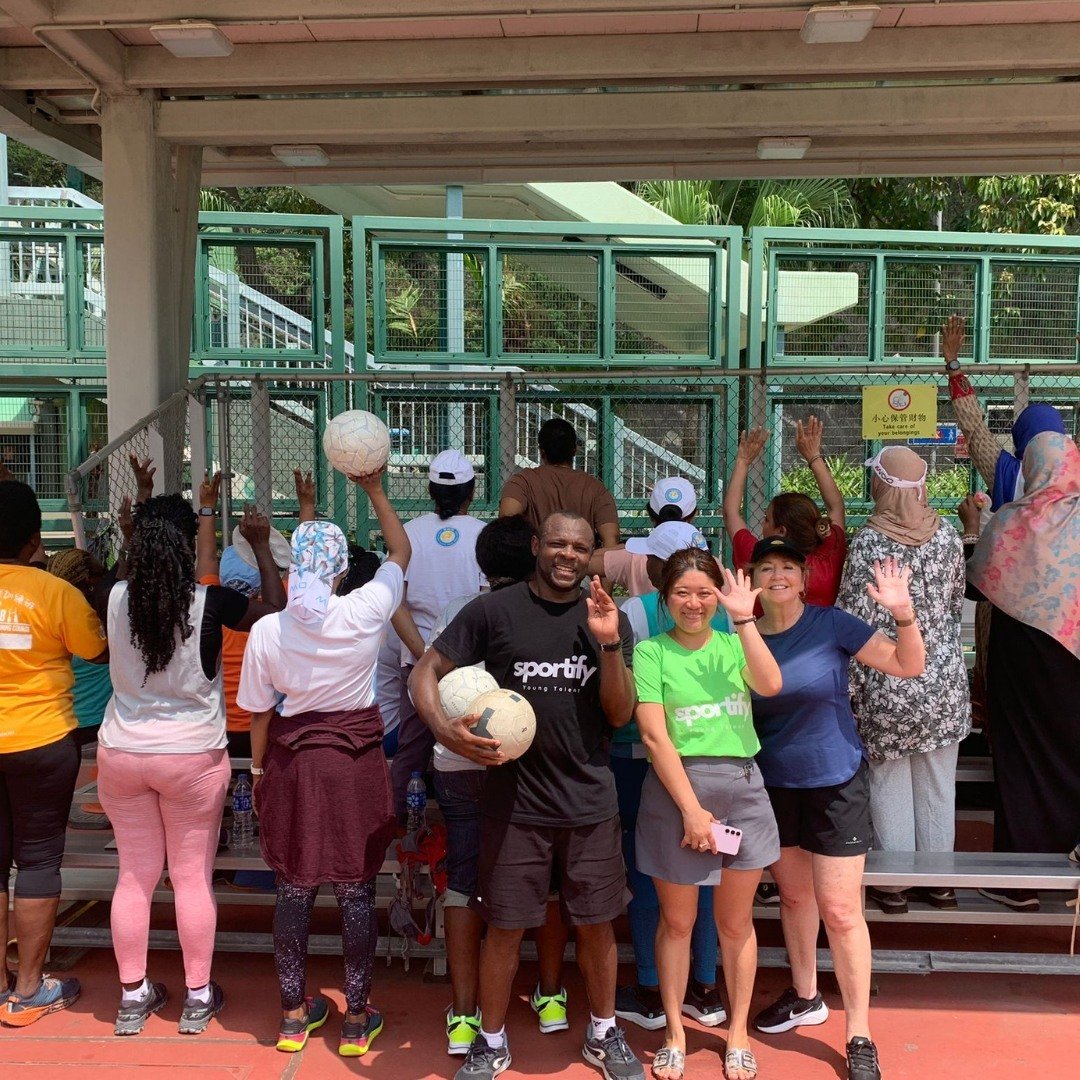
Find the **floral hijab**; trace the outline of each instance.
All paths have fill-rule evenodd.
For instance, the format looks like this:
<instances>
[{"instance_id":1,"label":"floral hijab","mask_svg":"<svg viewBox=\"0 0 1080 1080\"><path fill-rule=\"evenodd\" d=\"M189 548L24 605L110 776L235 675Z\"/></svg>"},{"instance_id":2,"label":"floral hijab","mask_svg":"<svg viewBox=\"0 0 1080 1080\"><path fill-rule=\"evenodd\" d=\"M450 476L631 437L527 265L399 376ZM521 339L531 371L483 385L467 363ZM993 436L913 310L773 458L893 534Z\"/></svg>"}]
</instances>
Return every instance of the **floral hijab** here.
<instances>
[{"instance_id":1,"label":"floral hijab","mask_svg":"<svg viewBox=\"0 0 1080 1080\"><path fill-rule=\"evenodd\" d=\"M1022 497L998 509L967 564L968 579L996 606L1018 620L1047 633L1080 659L1080 450L1068 436L1050 431L1035 435L1026 446L1022 466L1025 491Z\"/></svg>"},{"instance_id":2,"label":"floral hijab","mask_svg":"<svg viewBox=\"0 0 1080 1080\"><path fill-rule=\"evenodd\" d=\"M306 623L321 622L326 614L335 578L348 568L348 543L340 528L328 521L312 521L299 524L291 539L292 561L289 579L287 611L295 618Z\"/></svg>"}]
</instances>

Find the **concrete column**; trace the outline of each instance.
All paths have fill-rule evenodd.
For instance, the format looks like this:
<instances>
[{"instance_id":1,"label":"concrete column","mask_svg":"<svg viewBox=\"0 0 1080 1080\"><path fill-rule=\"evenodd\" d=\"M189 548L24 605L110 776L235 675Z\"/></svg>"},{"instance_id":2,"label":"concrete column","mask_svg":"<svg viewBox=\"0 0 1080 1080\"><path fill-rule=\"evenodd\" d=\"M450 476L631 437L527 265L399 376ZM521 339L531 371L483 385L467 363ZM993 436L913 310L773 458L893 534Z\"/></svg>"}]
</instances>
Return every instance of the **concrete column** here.
<instances>
[{"instance_id":1,"label":"concrete column","mask_svg":"<svg viewBox=\"0 0 1080 1080\"><path fill-rule=\"evenodd\" d=\"M101 117L105 231L106 348L108 372L108 415L110 440L126 430L187 383L190 359L201 147L173 147L156 136L156 104L147 93L104 97ZM177 490L182 451L173 440L154 437L150 453L162 463L157 472L164 490Z\"/></svg>"}]
</instances>

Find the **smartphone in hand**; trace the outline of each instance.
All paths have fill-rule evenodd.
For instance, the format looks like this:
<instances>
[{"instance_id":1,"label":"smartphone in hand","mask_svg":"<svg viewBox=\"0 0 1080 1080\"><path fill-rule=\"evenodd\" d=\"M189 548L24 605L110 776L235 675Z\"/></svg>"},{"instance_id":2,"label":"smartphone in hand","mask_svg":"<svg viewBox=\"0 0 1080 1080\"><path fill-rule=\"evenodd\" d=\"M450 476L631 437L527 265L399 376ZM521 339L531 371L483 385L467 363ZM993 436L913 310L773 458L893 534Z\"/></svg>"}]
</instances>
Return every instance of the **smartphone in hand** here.
<instances>
[{"instance_id":1,"label":"smartphone in hand","mask_svg":"<svg viewBox=\"0 0 1080 1080\"><path fill-rule=\"evenodd\" d=\"M738 852L742 837L742 830L721 822L714 822L711 827L714 841L718 853L734 855Z\"/></svg>"}]
</instances>

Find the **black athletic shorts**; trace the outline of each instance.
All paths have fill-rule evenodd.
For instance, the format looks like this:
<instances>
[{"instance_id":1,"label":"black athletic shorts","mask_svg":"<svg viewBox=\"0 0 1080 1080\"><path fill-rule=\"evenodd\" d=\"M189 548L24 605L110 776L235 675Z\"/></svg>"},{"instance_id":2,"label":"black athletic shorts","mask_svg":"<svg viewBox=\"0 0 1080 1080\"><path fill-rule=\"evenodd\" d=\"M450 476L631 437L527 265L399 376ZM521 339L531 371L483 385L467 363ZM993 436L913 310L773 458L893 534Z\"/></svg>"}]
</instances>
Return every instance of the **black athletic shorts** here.
<instances>
[{"instance_id":1,"label":"black athletic shorts","mask_svg":"<svg viewBox=\"0 0 1080 1080\"><path fill-rule=\"evenodd\" d=\"M842 784L818 788L791 788L767 787L778 827L781 847L799 847L816 854L837 857L863 855L871 848L871 830L869 768L865 758L851 779Z\"/></svg>"},{"instance_id":2,"label":"black athletic shorts","mask_svg":"<svg viewBox=\"0 0 1080 1080\"><path fill-rule=\"evenodd\" d=\"M564 920L570 925L589 925L607 922L621 914L628 898L620 819L616 816L604 822L583 826L556 827L514 823L484 817L482 822L477 894L471 904L491 926L508 929L524 929L544 925L547 917L546 907L553 885L553 872L558 872L557 883Z\"/></svg>"}]
</instances>

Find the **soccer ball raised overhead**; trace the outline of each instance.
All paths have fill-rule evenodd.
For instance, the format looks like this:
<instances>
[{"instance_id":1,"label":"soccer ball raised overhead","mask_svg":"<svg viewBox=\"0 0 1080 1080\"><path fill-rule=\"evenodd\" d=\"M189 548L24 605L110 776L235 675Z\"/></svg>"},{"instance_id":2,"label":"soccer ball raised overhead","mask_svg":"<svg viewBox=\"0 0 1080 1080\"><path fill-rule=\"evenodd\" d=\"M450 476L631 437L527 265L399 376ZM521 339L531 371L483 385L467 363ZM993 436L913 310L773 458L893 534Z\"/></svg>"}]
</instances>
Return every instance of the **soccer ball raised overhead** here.
<instances>
[{"instance_id":1,"label":"soccer ball raised overhead","mask_svg":"<svg viewBox=\"0 0 1080 1080\"><path fill-rule=\"evenodd\" d=\"M501 754L513 761L527 751L535 736L536 726L535 712L529 702L517 692L504 689L495 689L481 695L472 702L470 711L479 714L480 719L471 729L473 733L481 737L499 740Z\"/></svg>"},{"instance_id":2,"label":"soccer ball raised overhead","mask_svg":"<svg viewBox=\"0 0 1080 1080\"><path fill-rule=\"evenodd\" d=\"M498 688L498 682L480 666L457 667L439 681L438 687L441 704L448 717L453 720L473 713L472 704L481 695Z\"/></svg>"},{"instance_id":3,"label":"soccer ball raised overhead","mask_svg":"<svg viewBox=\"0 0 1080 1080\"><path fill-rule=\"evenodd\" d=\"M373 414L362 410L351 410L339 414L328 422L323 437L323 448L328 460L333 467L351 477L356 477L376 472L386 464L390 450L390 433L383 421Z\"/></svg>"}]
</instances>

